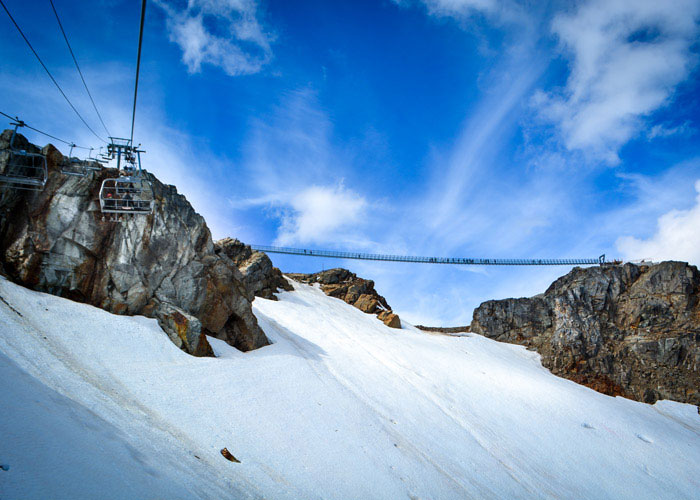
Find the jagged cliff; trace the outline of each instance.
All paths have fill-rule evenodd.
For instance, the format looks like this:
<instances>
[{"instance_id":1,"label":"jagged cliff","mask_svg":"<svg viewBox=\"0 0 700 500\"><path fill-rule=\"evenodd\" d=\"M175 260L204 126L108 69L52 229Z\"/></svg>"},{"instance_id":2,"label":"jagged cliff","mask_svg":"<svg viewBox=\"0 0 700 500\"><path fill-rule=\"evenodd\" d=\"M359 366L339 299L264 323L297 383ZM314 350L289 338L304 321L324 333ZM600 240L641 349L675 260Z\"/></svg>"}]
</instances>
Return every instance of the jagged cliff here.
<instances>
[{"instance_id":1,"label":"jagged cliff","mask_svg":"<svg viewBox=\"0 0 700 500\"><path fill-rule=\"evenodd\" d=\"M215 253L225 255L236 264L241 272L246 287L256 296L277 301L275 294L280 290L292 291L293 287L283 276L280 270L274 267L269 257L263 252L255 251L249 246L236 239L226 238L215 242Z\"/></svg>"},{"instance_id":2,"label":"jagged cliff","mask_svg":"<svg viewBox=\"0 0 700 500\"><path fill-rule=\"evenodd\" d=\"M252 312L253 293L248 290L236 265L225 253L217 253L205 221L173 186L163 184L150 174L146 174L152 185L156 201L155 213L147 216L124 216L118 221L105 220L100 211L98 193L102 179L118 175L114 169L104 169L84 177L67 176L61 173L59 166L64 158L56 148L49 144L41 150L47 157L49 176L45 189L39 192L0 189L0 260L4 273L13 280L28 287L57 294L93 305L118 314L141 314L156 318L178 346L194 355L210 355L211 351L204 333L215 336L242 350L254 349L269 343ZM18 134L15 146L32 151L40 150ZM0 149L8 148L11 131L6 130L0 137Z\"/></svg>"},{"instance_id":3,"label":"jagged cliff","mask_svg":"<svg viewBox=\"0 0 700 500\"><path fill-rule=\"evenodd\" d=\"M577 268L554 282L544 294L531 298L488 301L480 305L474 313L471 331L502 341L520 344L536 349L542 356L542 363L554 373L591 387L606 394L623 396L650 403L660 399L668 399L700 405L700 274L696 267L680 262L664 262L652 265L625 264L621 266Z\"/></svg>"},{"instance_id":4,"label":"jagged cliff","mask_svg":"<svg viewBox=\"0 0 700 500\"><path fill-rule=\"evenodd\" d=\"M286 275L297 281L310 284L319 283L322 289L327 295L338 298L368 314L374 314L389 327L396 328L402 328L399 316L393 312L384 297L375 290L373 281L360 278L355 274L341 267L316 273L310 274L289 273Z\"/></svg>"}]
</instances>

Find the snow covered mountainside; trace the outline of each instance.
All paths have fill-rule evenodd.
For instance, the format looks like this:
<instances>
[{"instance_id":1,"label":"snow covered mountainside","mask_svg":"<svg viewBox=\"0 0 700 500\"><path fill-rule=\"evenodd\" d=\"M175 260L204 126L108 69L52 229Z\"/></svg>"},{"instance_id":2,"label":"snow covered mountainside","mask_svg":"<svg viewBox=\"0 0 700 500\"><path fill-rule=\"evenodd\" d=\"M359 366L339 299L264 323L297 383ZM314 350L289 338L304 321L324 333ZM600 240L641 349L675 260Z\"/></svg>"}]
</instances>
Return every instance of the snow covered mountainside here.
<instances>
[{"instance_id":1,"label":"snow covered mountainside","mask_svg":"<svg viewBox=\"0 0 700 500\"><path fill-rule=\"evenodd\" d=\"M277 302L256 297L252 307L260 325L273 344L244 354L222 341L209 338L218 358L195 358L178 349L152 318L116 316L97 308L29 290L0 278L0 463L10 468L0 472L0 499L161 498L366 498L699 498L700 492L700 419L694 406L664 401L651 405L603 395L549 373L540 363L539 355L519 346L500 343L471 333L457 338L423 332L405 325L402 331L386 327L379 320L311 286L294 283L295 291L279 293ZM228 462L219 452L225 446L241 463Z\"/></svg>"}]
</instances>

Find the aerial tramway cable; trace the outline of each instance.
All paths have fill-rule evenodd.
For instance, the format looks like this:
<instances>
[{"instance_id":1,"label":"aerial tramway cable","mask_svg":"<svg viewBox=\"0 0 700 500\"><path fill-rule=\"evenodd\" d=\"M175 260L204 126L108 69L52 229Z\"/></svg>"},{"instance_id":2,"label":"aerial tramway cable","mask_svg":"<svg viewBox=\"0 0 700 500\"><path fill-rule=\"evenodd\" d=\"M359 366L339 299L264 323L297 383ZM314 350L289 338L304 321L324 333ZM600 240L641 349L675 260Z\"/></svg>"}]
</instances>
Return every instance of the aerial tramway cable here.
<instances>
[{"instance_id":1,"label":"aerial tramway cable","mask_svg":"<svg viewBox=\"0 0 700 500\"><path fill-rule=\"evenodd\" d=\"M139 77L141 55L143 36L145 16L146 6L146 0L142 0L140 20L139 37L137 55L136 74L135 79L134 96L132 112L131 132L130 137L132 145L133 143L134 127L137 97Z\"/></svg>"},{"instance_id":2,"label":"aerial tramway cable","mask_svg":"<svg viewBox=\"0 0 700 500\"><path fill-rule=\"evenodd\" d=\"M74 112L93 135L101 141L106 143L108 141L105 140L97 134L82 116L67 96L61 87L51 73L27 38L24 33L11 14L5 4L3 0L0 0L0 4L3 8L19 33L39 62L56 87Z\"/></svg>"},{"instance_id":3,"label":"aerial tramway cable","mask_svg":"<svg viewBox=\"0 0 700 500\"><path fill-rule=\"evenodd\" d=\"M52 0L49 0L62 34L80 77L86 91L90 99L94 109L108 137L112 135L107 128L98 109L90 91L87 85L69 41L59 17L58 13Z\"/></svg>"},{"instance_id":4,"label":"aerial tramway cable","mask_svg":"<svg viewBox=\"0 0 700 500\"><path fill-rule=\"evenodd\" d=\"M130 138L124 139L110 136L111 142L108 147L108 152L117 159L117 168L120 168L122 157L124 158L124 171L116 178L110 178L103 180L99 195L100 205L104 220L104 214L110 214L117 218L124 215L149 215L153 213L155 204L155 197L151 183L142 172L140 156L142 152L133 142L141 56L146 6L146 0L142 0L134 92Z\"/></svg>"},{"instance_id":5,"label":"aerial tramway cable","mask_svg":"<svg viewBox=\"0 0 700 500\"><path fill-rule=\"evenodd\" d=\"M2 115L12 120L22 124L22 126L53 139L60 142L73 147L81 149L90 150L91 148L84 146L75 145L73 142L64 140L35 128L20 120L18 117L14 117L4 112L0 111L0 115Z\"/></svg>"}]
</instances>

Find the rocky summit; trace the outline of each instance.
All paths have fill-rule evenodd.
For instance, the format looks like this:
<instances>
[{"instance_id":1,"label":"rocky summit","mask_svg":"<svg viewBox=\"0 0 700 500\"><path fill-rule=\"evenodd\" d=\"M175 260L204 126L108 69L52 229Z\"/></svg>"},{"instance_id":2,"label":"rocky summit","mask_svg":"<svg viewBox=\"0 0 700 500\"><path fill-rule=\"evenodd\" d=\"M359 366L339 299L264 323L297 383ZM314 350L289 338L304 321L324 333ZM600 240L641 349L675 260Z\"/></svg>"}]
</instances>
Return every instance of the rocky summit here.
<instances>
[{"instance_id":1,"label":"rocky summit","mask_svg":"<svg viewBox=\"0 0 700 500\"><path fill-rule=\"evenodd\" d=\"M311 274L288 273L287 276L297 281L310 284L316 283L320 284L321 288L327 295L338 298L368 314L374 314L389 327L396 328L401 328L401 322L399 316L393 312L384 297L375 290L373 281L357 277L357 275L342 267Z\"/></svg>"},{"instance_id":2,"label":"rocky summit","mask_svg":"<svg viewBox=\"0 0 700 500\"><path fill-rule=\"evenodd\" d=\"M49 173L46 188L38 192L9 189L0 190L0 260L4 274L16 282L37 290L45 291L90 304L118 314L140 314L156 318L175 344L193 355L212 355L205 333L217 337L242 350L255 349L269 343L252 312L251 305L254 295L245 285L243 276L234 262L223 252L217 252L205 221L173 186L163 184L151 174L145 173L152 186L156 202L155 212L150 215L122 215L117 221L102 217L98 194L102 180L119 175L115 169L102 169L81 177L64 175L59 169L65 158L52 144L40 151L46 155ZM19 134L15 146L32 151L40 150ZM8 148L11 132L7 129L0 137L0 149Z\"/></svg>"},{"instance_id":3,"label":"rocky summit","mask_svg":"<svg viewBox=\"0 0 700 500\"><path fill-rule=\"evenodd\" d=\"M500 341L521 344L537 350L542 355L542 363L554 373L610 395L619 395L649 403L666 399L700 405L700 274L697 268L686 263L669 261L656 264L576 268L553 283L545 293L536 297L488 301L480 305L474 313L471 331Z\"/></svg>"}]
</instances>

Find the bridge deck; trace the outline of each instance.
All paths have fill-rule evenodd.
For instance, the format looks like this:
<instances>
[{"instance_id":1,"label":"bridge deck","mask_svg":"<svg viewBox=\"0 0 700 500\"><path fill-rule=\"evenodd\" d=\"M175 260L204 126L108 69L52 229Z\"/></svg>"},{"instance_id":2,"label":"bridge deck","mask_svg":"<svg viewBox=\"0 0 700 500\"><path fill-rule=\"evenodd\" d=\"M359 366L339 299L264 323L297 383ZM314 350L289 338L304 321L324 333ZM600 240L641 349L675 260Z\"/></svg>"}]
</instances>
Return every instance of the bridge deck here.
<instances>
[{"instance_id":1,"label":"bridge deck","mask_svg":"<svg viewBox=\"0 0 700 500\"><path fill-rule=\"evenodd\" d=\"M321 257L345 259L401 262L435 264L476 265L527 266L580 265L593 265L606 263L604 254L598 258L566 259L505 259L471 258L431 257L373 254L353 252L302 249L259 245L252 245L252 249L265 252L315 257Z\"/></svg>"}]
</instances>

